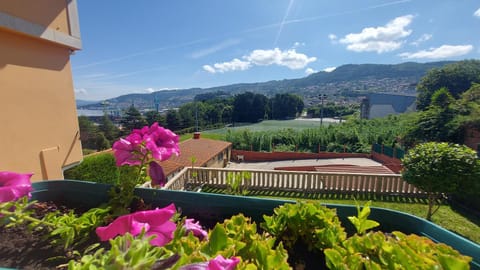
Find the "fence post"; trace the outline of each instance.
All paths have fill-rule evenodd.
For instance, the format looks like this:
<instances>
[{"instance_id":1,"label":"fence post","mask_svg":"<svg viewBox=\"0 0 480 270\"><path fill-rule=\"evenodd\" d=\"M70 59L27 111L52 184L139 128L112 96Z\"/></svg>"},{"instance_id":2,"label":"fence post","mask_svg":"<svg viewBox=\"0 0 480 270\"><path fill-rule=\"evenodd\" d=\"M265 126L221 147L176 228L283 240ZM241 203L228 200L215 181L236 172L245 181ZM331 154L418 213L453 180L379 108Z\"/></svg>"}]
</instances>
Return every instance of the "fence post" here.
<instances>
[{"instance_id":1,"label":"fence post","mask_svg":"<svg viewBox=\"0 0 480 270\"><path fill-rule=\"evenodd\" d=\"M382 144L381 147L381 154L384 154L384 144Z\"/></svg>"}]
</instances>

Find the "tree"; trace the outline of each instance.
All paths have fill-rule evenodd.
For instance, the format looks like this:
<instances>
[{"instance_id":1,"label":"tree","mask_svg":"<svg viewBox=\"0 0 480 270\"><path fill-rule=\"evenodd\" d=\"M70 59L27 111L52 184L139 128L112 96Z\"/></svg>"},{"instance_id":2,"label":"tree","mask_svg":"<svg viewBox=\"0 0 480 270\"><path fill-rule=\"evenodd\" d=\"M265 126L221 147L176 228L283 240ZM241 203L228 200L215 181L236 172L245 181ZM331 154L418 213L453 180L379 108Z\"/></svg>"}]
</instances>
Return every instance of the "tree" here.
<instances>
[{"instance_id":1,"label":"tree","mask_svg":"<svg viewBox=\"0 0 480 270\"><path fill-rule=\"evenodd\" d=\"M480 174L480 164L477 158L475 151L463 145L433 142L420 144L409 150L402 161L404 168L402 172L402 176L404 180L427 193L428 207L427 219L431 220L432 215L438 210L439 205L434 209L436 202L442 193L446 194L450 193L471 191L478 192L479 188Z\"/></svg>"},{"instance_id":2,"label":"tree","mask_svg":"<svg viewBox=\"0 0 480 270\"><path fill-rule=\"evenodd\" d=\"M279 119L294 118L303 111L304 105L303 101L301 97L294 94L287 93L283 94L276 94L272 100L268 103L271 105L270 111L273 119Z\"/></svg>"},{"instance_id":3,"label":"tree","mask_svg":"<svg viewBox=\"0 0 480 270\"><path fill-rule=\"evenodd\" d=\"M266 96L261 94L255 94L251 92L247 92L235 96L233 103L233 117L234 121L239 122L257 122L263 119L265 115L268 100Z\"/></svg>"},{"instance_id":4,"label":"tree","mask_svg":"<svg viewBox=\"0 0 480 270\"><path fill-rule=\"evenodd\" d=\"M158 112L154 110L150 111L147 111L145 114L145 118L147 122L147 123L150 127L153 123L157 122L160 126L165 126L166 122L166 121L165 117Z\"/></svg>"},{"instance_id":5,"label":"tree","mask_svg":"<svg viewBox=\"0 0 480 270\"><path fill-rule=\"evenodd\" d=\"M147 124L146 120L144 118L140 113L134 106L133 103L126 111L124 116L121 120L121 122L123 129L123 133L126 134L130 133L133 129L140 129Z\"/></svg>"},{"instance_id":6,"label":"tree","mask_svg":"<svg viewBox=\"0 0 480 270\"><path fill-rule=\"evenodd\" d=\"M177 111L172 109L170 110L168 110L166 116L166 124L167 128L173 131L175 131L181 128L180 126L181 122L180 117Z\"/></svg>"},{"instance_id":7,"label":"tree","mask_svg":"<svg viewBox=\"0 0 480 270\"><path fill-rule=\"evenodd\" d=\"M80 139L82 143L82 148L87 149L102 150L110 148L110 143L104 136L103 132L100 132L98 128L85 116L78 117L79 122L80 134Z\"/></svg>"},{"instance_id":8,"label":"tree","mask_svg":"<svg viewBox=\"0 0 480 270\"><path fill-rule=\"evenodd\" d=\"M103 117L101 118L100 123L98 127L101 132L103 133L105 138L111 143L118 138L119 129L114 125L109 116L105 113Z\"/></svg>"},{"instance_id":9,"label":"tree","mask_svg":"<svg viewBox=\"0 0 480 270\"><path fill-rule=\"evenodd\" d=\"M427 109L431 102L431 99L434 92L443 87L447 88L451 95L456 99L460 97L460 95L471 87L473 82L480 82L480 60L466 60L447 65L441 68L436 68L429 71L420 81L417 86L418 97L417 100L417 109L422 110Z\"/></svg>"}]
</instances>

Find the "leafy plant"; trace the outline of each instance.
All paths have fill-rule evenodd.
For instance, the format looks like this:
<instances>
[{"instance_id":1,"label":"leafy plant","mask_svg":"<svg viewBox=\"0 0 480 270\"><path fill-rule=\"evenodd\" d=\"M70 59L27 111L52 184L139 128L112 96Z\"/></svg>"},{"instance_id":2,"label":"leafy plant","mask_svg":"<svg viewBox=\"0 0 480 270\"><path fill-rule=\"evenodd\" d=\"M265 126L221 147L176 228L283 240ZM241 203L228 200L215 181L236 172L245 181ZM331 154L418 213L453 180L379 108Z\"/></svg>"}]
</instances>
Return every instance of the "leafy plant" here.
<instances>
[{"instance_id":1,"label":"leafy plant","mask_svg":"<svg viewBox=\"0 0 480 270\"><path fill-rule=\"evenodd\" d=\"M406 235L400 232L395 231L390 235L379 232L372 232L362 235L355 235L349 238L340 245L324 250L328 269L436 269L469 269L470 257L462 255L452 248L444 244L437 244L428 238L415 235Z\"/></svg>"},{"instance_id":2,"label":"leafy plant","mask_svg":"<svg viewBox=\"0 0 480 270\"><path fill-rule=\"evenodd\" d=\"M340 243L346 239L346 234L336 214L335 209L330 209L322 205L318 202L308 202L300 201L294 204L285 204L274 209L274 214L271 216L264 215L265 222L260 225L263 229L275 237L278 243L282 242L288 250L292 250L297 242L300 241L307 245L309 250L313 250L322 251L323 249L332 247Z\"/></svg>"},{"instance_id":3,"label":"leafy plant","mask_svg":"<svg viewBox=\"0 0 480 270\"><path fill-rule=\"evenodd\" d=\"M370 214L370 207L371 201L368 201L360 210L360 206L358 204L356 205L357 211L357 216L349 216L348 218L350 221L355 227L359 235L363 235L367 230L377 227L381 224L373 220L369 220L368 217Z\"/></svg>"},{"instance_id":4,"label":"leafy plant","mask_svg":"<svg viewBox=\"0 0 480 270\"><path fill-rule=\"evenodd\" d=\"M60 215L58 211L48 214L42 219L42 223L53 224L49 229L48 238L51 239L51 243L55 245L63 245L65 250L69 249L70 247L74 247L88 240L92 231L97 227L101 225L105 222L105 218L110 215L110 208L91 208L91 209L79 216L78 216L72 211L62 215Z\"/></svg>"},{"instance_id":5,"label":"leafy plant","mask_svg":"<svg viewBox=\"0 0 480 270\"><path fill-rule=\"evenodd\" d=\"M46 238L51 240L52 245L63 246L64 250L69 250L89 239L89 235L95 228L104 223L104 219L109 215L110 208L93 208L79 216L72 211L63 214L58 211L47 213L44 217L40 218L35 217L35 211L36 201L29 202L26 196L16 201L5 202L0 204L0 223L4 223L6 227L12 227L26 224L33 231L46 231Z\"/></svg>"},{"instance_id":6,"label":"leafy plant","mask_svg":"<svg viewBox=\"0 0 480 270\"><path fill-rule=\"evenodd\" d=\"M228 193L236 195L246 195L248 194L248 190L247 190L250 183L251 177L251 173L247 171L244 171L240 172L228 172L226 181L228 189L227 190Z\"/></svg>"},{"instance_id":7,"label":"leafy plant","mask_svg":"<svg viewBox=\"0 0 480 270\"><path fill-rule=\"evenodd\" d=\"M154 236L149 237L145 237L143 231L140 236L134 237L128 233L110 240L110 249L101 248L97 250L92 254L85 254L79 262L71 260L68 265L69 270L109 269L152 269L152 266L156 263L160 263L162 259L167 259L173 256L173 254L166 252L166 250L160 247L150 245L149 242ZM97 245L90 248L87 252L97 247Z\"/></svg>"}]
</instances>

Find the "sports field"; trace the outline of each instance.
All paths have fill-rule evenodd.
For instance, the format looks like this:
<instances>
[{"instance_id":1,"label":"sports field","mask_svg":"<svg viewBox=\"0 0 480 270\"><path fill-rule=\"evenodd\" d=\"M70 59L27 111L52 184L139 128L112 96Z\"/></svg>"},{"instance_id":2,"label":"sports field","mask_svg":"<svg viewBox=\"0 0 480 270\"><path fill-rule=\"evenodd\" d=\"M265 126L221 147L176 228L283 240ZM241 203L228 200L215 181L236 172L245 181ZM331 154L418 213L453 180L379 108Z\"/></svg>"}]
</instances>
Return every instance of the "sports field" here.
<instances>
[{"instance_id":1,"label":"sports field","mask_svg":"<svg viewBox=\"0 0 480 270\"><path fill-rule=\"evenodd\" d=\"M299 129L316 128L320 126L320 119L316 118L304 119L282 120L266 120L258 123L252 124L248 124L236 123L235 126L232 126L214 130L202 131L202 133L208 133L225 134L229 130L235 131L247 129L251 131L271 131L290 128L298 130ZM322 125L328 125L339 121L334 119L328 118L324 118Z\"/></svg>"}]
</instances>

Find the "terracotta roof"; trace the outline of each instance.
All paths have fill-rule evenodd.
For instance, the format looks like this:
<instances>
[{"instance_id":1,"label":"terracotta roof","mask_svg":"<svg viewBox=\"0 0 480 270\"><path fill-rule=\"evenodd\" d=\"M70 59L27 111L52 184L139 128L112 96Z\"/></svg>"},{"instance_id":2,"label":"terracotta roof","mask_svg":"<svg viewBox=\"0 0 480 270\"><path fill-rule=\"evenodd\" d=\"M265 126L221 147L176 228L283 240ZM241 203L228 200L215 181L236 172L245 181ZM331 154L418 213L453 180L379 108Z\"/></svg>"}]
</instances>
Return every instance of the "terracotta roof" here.
<instances>
[{"instance_id":1,"label":"terracotta roof","mask_svg":"<svg viewBox=\"0 0 480 270\"><path fill-rule=\"evenodd\" d=\"M213 158L226 149L231 146L230 142L208 139L198 138L200 139L191 139L184 141L179 144L180 150L180 155L177 157L173 156L170 160L184 165L185 166L192 166L191 158L195 156L196 162L195 160L194 166L202 166L206 164L209 160Z\"/></svg>"}]
</instances>

